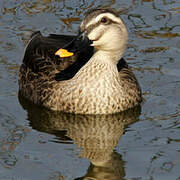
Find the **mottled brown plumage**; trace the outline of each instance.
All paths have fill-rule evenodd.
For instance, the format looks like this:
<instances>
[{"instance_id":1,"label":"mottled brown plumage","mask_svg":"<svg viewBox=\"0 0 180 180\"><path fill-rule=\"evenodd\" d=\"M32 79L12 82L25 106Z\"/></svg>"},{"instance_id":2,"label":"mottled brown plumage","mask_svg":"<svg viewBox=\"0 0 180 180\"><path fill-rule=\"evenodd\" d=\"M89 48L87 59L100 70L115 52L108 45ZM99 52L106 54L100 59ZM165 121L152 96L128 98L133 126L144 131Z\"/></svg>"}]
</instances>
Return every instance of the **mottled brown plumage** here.
<instances>
[{"instance_id":1,"label":"mottled brown plumage","mask_svg":"<svg viewBox=\"0 0 180 180\"><path fill-rule=\"evenodd\" d=\"M44 106L53 110L82 114L108 114L120 112L138 105L141 101L141 91L137 81L134 75L127 65L122 56L125 50L128 37L126 28L122 20L112 11L99 9L90 12L83 21L80 27L80 31L92 42L91 46L88 45L82 49L71 58L60 58L54 55L57 50L72 41L73 37L68 36L52 35L48 37L43 37L39 32L35 33L27 46L23 62L20 69L19 82L19 90L22 95L36 104Z\"/></svg>"}]
</instances>

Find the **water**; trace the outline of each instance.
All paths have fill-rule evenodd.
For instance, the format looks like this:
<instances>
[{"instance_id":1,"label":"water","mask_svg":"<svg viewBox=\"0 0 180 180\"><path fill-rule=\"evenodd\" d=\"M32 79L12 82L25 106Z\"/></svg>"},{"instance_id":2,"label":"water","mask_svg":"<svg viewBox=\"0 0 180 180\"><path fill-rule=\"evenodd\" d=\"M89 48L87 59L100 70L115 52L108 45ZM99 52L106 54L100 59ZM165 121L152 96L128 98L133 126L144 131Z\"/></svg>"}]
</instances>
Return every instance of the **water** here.
<instances>
[{"instance_id":1,"label":"water","mask_svg":"<svg viewBox=\"0 0 180 180\"><path fill-rule=\"evenodd\" d=\"M180 180L180 174L180 63L179 58L180 50L180 0L161 0L155 1L151 0L103 1L81 1L25 0L14 1L8 0L0 0L0 7L0 180L48 180L86 178L114 180L114 179L135 180ZM30 34L34 31L39 30L45 35L50 33L67 34L76 34L79 24L83 17L83 13L94 7L108 7L117 8L129 31L129 41L128 48L124 56L133 70L142 88L144 100L141 107L130 112L109 116L73 116L48 112L32 105L22 99L18 99L18 71L22 60L24 49Z\"/></svg>"}]
</instances>

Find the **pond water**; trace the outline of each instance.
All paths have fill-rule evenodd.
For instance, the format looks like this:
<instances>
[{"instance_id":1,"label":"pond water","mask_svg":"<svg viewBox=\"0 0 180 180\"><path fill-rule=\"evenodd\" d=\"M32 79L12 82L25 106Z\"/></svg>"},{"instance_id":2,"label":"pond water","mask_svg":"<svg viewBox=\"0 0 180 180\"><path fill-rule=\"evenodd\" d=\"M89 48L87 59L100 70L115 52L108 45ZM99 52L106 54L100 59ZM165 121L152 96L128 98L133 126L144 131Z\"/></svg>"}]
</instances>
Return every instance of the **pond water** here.
<instances>
[{"instance_id":1,"label":"pond water","mask_svg":"<svg viewBox=\"0 0 180 180\"><path fill-rule=\"evenodd\" d=\"M126 0L118 1L114 0L98 1L75 0L71 1L65 0L0 0L0 7L0 180L61 180L82 179L113 180L180 180L180 57L180 0ZM129 33L129 41L127 50L124 56L133 70L142 88L144 101L140 107L117 115L99 116L79 116L54 113L44 110L29 103L18 97L18 73L22 60L25 46L30 35L34 31L39 30L45 35L50 33L65 34L75 34L86 10L97 7L115 8L119 13L127 26Z\"/></svg>"}]
</instances>

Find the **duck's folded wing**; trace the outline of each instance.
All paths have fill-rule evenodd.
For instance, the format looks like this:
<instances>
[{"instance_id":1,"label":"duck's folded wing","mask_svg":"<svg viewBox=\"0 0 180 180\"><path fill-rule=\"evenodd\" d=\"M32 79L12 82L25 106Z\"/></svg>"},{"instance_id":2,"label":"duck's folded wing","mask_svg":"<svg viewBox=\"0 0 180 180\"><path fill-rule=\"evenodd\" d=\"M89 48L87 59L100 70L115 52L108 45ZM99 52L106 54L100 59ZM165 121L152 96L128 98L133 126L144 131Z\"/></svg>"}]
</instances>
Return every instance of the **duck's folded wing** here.
<instances>
[{"instance_id":1,"label":"duck's folded wing","mask_svg":"<svg viewBox=\"0 0 180 180\"><path fill-rule=\"evenodd\" d=\"M51 68L56 68L60 70L63 69L67 68L62 66L65 64L61 63L67 59L64 58L60 58L57 56L55 56L55 52L65 44L72 40L75 37L71 36L55 35L51 35L47 37L42 36L40 32L37 32L32 35L31 39L28 44L25 51L23 62L24 65L30 69L35 73L43 72L45 70L49 71L53 69ZM68 60L68 64L71 64L71 59L74 59L72 58L71 57L69 62Z\"/></svg>"},{"instance_id":2,"label":"duck's folded wing","mask_svg":"<svg viewBox=\"0 0 180 180\"><path fill-rule=\"evenodd\" d=\"M56 51L64 46L75 38L75 36L71 36L61 35L51 34L47 37L42 36L42 35L39 31L34 33L33 34L26 48L23 61L23 66L29 69L34 73L39 74L43 74L41 73L48 75L50 72L51 76L54 74L54 78L59 81L64 80L66 80L72 78L76 73L89 59L92 56L93 52L93 48L89 46L77 54L71 57L65 58L59 58L61 57L55 55Z\"/></svg>"}]
</instances>

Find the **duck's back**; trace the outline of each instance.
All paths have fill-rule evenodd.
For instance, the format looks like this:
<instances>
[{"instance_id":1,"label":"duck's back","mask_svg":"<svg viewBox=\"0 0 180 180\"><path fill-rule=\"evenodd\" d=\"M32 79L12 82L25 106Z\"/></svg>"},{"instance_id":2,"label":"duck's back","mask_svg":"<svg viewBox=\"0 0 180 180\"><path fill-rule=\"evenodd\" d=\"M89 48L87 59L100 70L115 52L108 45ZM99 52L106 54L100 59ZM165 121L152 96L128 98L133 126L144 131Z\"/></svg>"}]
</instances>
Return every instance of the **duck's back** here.
<instances>
[{"instance_id":1,"label":"duck's back","mask_svg":"<svg viewBox=\"0 0 180 180\"><path fill-rule=\"evenodd\" d=\"M40 104L48 98L52 93L56 89L54 89L59 80L60 81L71 79L77 72L89 59L93 53L93 47L88 47L83 50L78 54L72 57L64 58L60 58L59 56L55 56L55 52L60 48L61 48L66 44L73 40L74 36L56 35L51 35L47 37L42 36L40 32L35 32L32 36L26 48L22 64L20 68L19 81L19 93L36 104Z\"/></svg>"}]
</instances>

